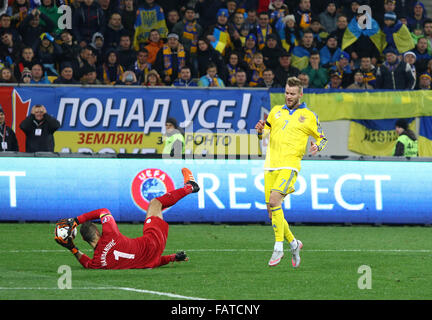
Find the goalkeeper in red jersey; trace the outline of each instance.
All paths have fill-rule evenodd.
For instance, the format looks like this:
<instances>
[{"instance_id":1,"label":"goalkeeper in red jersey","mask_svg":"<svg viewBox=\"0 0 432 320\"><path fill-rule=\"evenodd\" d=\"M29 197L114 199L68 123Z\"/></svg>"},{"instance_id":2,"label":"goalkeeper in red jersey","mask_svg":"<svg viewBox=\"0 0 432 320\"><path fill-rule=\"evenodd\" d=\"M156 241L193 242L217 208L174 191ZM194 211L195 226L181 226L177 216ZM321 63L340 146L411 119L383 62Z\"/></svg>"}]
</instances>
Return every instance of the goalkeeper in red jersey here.
<instances>
[{"instance_id":1,"label":"goalkeeper in red jersey","mask_svg":"<svg viewBox=\"0 0 432 320\"><path fill-rule=\"evenodd\" d=\"M65 240L55 237L56 242L71 251L84 268L95 269L121 269L154 268L176 261L187 261L188 257L183 251L169 255L162 255L166 244L169 226L163 219L162 210L173 205L190 193L196 193L200 189L189 169L183 167L182 172L184 179L184 187L172 191L150 201L143 229L143 236L136 238L129 238L121 234L113 217L108 209L100 209L88 212L77 217L59 220L55 226L70 226L70 232L80 224L80 233L83 238L95 250L92 260L78 249L70 236ZM102 226L102 234L91 220L100 219Z\"/></svg>"}]
</instances>

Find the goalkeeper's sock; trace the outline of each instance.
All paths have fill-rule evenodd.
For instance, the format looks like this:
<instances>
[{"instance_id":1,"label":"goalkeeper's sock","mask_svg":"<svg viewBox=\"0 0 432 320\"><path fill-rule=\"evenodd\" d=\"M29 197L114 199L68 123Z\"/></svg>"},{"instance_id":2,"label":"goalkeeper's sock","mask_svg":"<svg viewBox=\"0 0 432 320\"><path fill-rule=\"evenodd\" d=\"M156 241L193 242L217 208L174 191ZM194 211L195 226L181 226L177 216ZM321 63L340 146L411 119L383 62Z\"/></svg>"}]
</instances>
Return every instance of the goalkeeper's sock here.
<instances>
[{"instance_id":1,"label":"goalkeeper's sock","mask_svg":"<svg viewBox=\"0 0 432 320\"><path fill-rule=\"evenodd\" d=\"M184 197L189 194L193 192L193 186L189 184L188 184L181 188L177 189L167 193L160 197L156 198L157 200L161 202L162 206L162 209L172 206L175 204Z\"/></svg>"},{"instance_id":2,"label":"goalkeeper's sock","mask_svg":"<svg viewBox=\"0 0 432 320\"><path fill-rule=\"evenodd\" d=\"M278 207L272 207L270 208L272 213L272 224L275 236L275 242L283 242L284 240L284 223L285 219L284 218L284 214L281 206L276 206Z\"/></svg>"}]
</instances>

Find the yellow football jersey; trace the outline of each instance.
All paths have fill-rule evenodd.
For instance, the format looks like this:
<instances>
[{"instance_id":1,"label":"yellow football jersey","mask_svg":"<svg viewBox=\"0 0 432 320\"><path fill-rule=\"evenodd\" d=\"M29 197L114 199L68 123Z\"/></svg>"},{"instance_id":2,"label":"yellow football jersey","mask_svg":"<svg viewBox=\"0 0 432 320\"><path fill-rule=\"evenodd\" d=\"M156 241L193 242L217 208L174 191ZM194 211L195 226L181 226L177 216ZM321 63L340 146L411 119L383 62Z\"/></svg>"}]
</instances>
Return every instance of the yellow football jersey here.
<instances>
[{"instance_id":1,"label":"yellow football jersey","mask_svg":"<svg viewBox=\"0 0 432 320\"><path fill-rule=\"evenodd\" d=\"M319 152L325 147L327 140L323 132L316 114L307 108L306 104L302 103L298 108L291 110L285 105L274 106L271 110L266 121L263 136L269 134L269 143L267 148L264 169L267 170L290 169L294 170L298 172L301 167L300 163L305 153L309 135L315 139Z\"/></svg>"}]
</instances>

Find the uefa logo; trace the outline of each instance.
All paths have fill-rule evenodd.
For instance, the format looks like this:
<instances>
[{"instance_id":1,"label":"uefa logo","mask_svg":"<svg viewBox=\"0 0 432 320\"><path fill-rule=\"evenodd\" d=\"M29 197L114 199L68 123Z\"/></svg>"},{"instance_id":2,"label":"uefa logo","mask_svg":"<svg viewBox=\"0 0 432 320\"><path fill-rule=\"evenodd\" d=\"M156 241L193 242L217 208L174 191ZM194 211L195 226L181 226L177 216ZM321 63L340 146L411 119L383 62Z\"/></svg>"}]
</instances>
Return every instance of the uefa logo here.
<instances>
[{"instance_id":1,"label":"uefa logo","mask_svg":"<svg viewBox=\"0 0 432 320\"><path fill-rule=\"evenodd\" d=\"M149 203L151 200L161 196L168 192L173 191L175 188L174 183L170 176L165 172L159 169L151 168L149 169L145 169L138 173L132 181L131 192L132 197L137 207L144 211L147 211Z\"/></svg>"}]
</instances>

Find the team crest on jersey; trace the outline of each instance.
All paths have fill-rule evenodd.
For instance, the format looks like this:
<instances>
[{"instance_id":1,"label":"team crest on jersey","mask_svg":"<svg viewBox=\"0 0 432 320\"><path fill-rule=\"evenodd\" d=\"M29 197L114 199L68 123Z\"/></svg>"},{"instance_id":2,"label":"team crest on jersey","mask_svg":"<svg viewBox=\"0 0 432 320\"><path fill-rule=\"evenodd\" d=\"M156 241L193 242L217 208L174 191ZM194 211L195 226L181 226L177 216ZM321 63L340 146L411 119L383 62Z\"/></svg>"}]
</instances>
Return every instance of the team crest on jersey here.
<instances>
[{"instance_id":1,"label":"team crest on jersey","mask_svg":"<svg viewBox=\"0 0 432 320\"><path fill-rule=\"evenodd\" d=\"M298 120L300 123L304 123L304 122L306 119L302 114L298 119Z\"/></svg>"},{"instance_id":2,"label":"team crest on jersey","mask_svg":"<svg viewBox=\"0 0 432 320\"><path fill-rule=\"evenodd\" d=\"M281 113L279 110L275 115L275 119L276 119L280 118L281 114Z\"/></svg>"},{"instance_id":3,"label":"team crest on jersey","mask_svg":"<svg viewBox=\"0 0 432 320\"><path fill-rule=\"evenodd\" d=\"M174 183L171 177L165 172L159 169L153 168L145 169L138 173L135 177L132 182L131 190L131 194L134 202L137 207L144 211L148 210L148 205L151 200L155 198L159 197L175 189Z\"/></svg>"}]
</instances>

